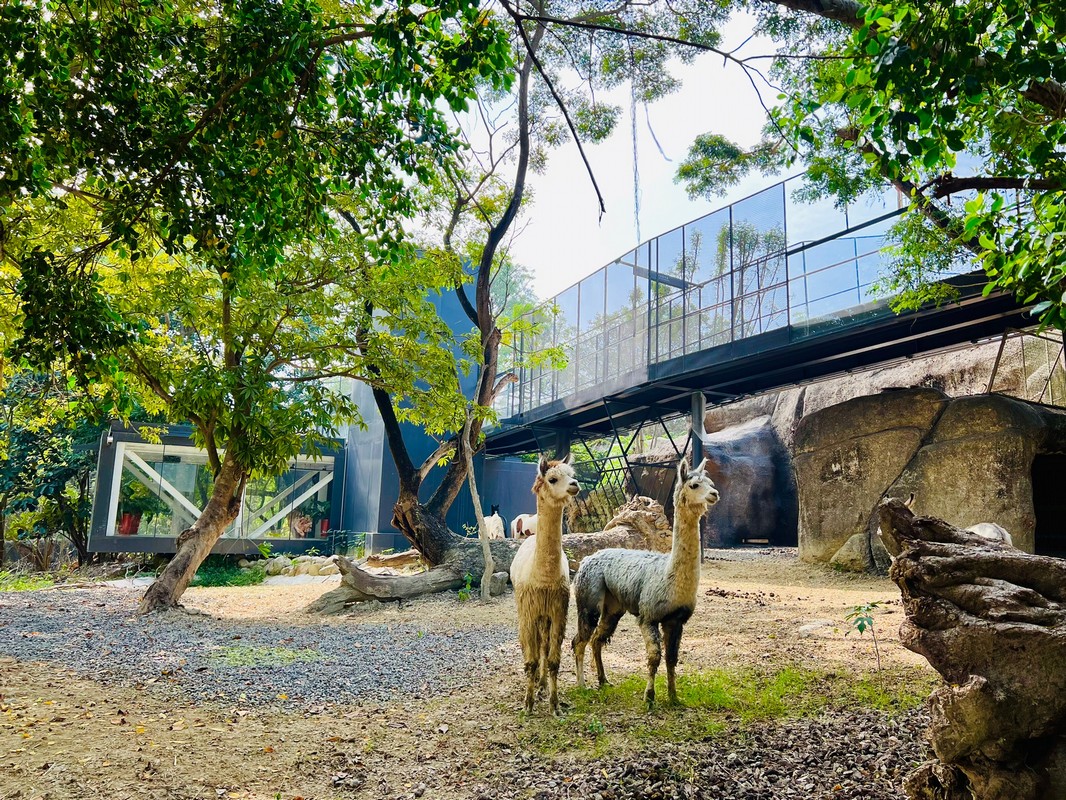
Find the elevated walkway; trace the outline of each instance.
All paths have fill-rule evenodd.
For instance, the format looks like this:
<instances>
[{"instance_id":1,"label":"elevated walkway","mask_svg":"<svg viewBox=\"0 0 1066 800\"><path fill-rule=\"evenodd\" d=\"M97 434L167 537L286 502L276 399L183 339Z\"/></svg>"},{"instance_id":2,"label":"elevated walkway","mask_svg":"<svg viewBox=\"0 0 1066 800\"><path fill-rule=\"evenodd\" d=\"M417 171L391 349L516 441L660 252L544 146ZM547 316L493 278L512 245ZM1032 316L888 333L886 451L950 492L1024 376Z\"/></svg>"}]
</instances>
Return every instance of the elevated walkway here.
<instances>
[{"instance_id":1,"label":"elevated walkway","mask_svg":"<svg viewBox=\"0 0 1066 800\"><path fill-rule=\"evenodd\" d=\"M518 366L518 383L509 385L496 403L501 425L487 433L489 454L511 454L546 449L560 437L579 438L616 433L654 418L689 411L693 393L700 392L713 404L989 337L1033 324L1025 310L1006 294L982 295L984 276L962 261L946 280L958 293L957 301L897 316L873 284L886 265L882 252L889 229L904 209L896 193L868 196L841 210L825 202L810 205L796 198L799 180L791 179L645 243L547 302L530 324L535 333L523 335L501 363L528 364L530 355L550 347L562 348L569 360L566 368Z\"/></svg>"}]
</instances>

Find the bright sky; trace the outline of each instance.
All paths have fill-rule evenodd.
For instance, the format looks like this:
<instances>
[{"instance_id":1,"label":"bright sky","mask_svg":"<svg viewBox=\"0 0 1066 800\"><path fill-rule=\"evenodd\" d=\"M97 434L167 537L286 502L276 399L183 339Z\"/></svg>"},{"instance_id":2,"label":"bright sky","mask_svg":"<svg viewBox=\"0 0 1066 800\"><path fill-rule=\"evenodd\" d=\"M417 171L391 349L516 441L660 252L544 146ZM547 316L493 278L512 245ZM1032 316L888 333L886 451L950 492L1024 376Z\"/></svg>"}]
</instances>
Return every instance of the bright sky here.
<instances>
[{"instance_id":1,"label":"bright sky","mask_svg":"<svg viewBox=\"0 0 1066 800\"><path fill-rule=\"evenodd\" d=\"M551 152L546 173L530 177L535 199L520 224L525 226L510 248L516 261L530 267L535 276L535 289L541 298L551 297L631 249L635 245L773 184L777 179L754 174L724 196L713 200L689 200L683 186L674 183L674 174L696 135L712 130L745 147L757 143L766 117L750 82L739 67L709 53L700 55L691 65L678 65L674 74L682 80L682 88L671 96L650 106L646 117L643 105L637 108L638 165L640 184L640 235L638 239L634 218L633 155L628 88L610 94L606 100L624 108L614 135L602 145L586 145L586 150L607 209L601 222L594 190L573 142ZM723 49L730 50L751 35L751 20L739 17L723 30ZM755 55L773 52L768 42L755 40L746 44L741 55ZM768 104L774 102L777 92L763 86L763 96ZM648 126L649 117L654 134L670 162L666 161L654 142Z\"/></svg>"}]
</instances>

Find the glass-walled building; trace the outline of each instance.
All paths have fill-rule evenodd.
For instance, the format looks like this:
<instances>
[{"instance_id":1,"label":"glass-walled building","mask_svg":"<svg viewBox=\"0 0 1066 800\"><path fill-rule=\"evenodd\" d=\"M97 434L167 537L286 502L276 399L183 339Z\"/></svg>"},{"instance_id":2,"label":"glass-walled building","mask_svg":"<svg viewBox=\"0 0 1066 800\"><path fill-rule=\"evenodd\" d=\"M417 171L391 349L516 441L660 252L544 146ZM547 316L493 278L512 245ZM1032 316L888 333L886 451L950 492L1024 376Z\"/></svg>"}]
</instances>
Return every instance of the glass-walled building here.
<instances>
[{"instance_id":1,"label":"glass-walled building","mask_svg":"<svg viewBox=\"0 0 1066 800\"><path fill-rule=\"evenodd\" d=\"M191 429L184 426L168 426L158 443L143 438L136 430L114 427L101 441L90 537L90 550L113 552L173 552L176 537L196 520L209 500L213 480L206 454L190 440ZM343 482L344 452L340 441L337 448L323 453L308 453L294 460L287 471L278 476L253 478L247 482L238 518L229 526L215 548L216 553L256 553L265 542L282 552L324 551L328 533L340 527L339 488Z\"/></svg>"}]
</instances>

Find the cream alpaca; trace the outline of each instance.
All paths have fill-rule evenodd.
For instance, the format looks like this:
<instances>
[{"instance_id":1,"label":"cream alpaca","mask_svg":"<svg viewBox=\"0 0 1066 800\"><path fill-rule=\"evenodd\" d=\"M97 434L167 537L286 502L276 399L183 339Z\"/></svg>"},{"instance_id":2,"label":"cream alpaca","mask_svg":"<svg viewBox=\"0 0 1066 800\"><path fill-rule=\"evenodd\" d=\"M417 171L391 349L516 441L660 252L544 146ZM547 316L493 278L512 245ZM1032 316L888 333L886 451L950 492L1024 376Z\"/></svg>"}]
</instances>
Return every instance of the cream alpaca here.
<instances>
[{"instance_id":1,"label":"cream alpaca","mask_svg":"<svg viewBox=\"0 0 1066 800\"><path fill-rule=\"evenodd\" d=\"M505 526L502 518L499 514L499 505L492 505L490 515L485 518L488 539L504 539Z\"/></svg>"},{"instance_id":2,"label":"cream alpaca","mask_svg":"<svg viewBox=\"0 0 1066 800\"><path fill-rule=\"evenodd\" d=\"M578 632L573 641L578 685L584 687L584 650L590 641L601 688L607 682L602 663L602 648L610 639L620 619L627 611L637 617L646 645L648 678L644 699L650 709L654 703L654 678L661 659L661 641L665 637L669 700L676 704L675 673L683 627L694 611L700 574L700 519L710 506L718 501L720 495L704 471L706 460L691 472L683 458L678 465L678 479L674 494L673 550L669 554L623 549L603 550L584 559L575 579L578 625Z\"/></svg>"},{"instance_id":3,"label":"cream alpaca","mask_svg":"<svg viewBox=\"0 0 1066 800\"><path fill-rule=\"evenodd\" d=\"M519 638L523 653L526 680L525 709L532 712L537 682L547 681L549 693L549 707L553 714L559 714L557 679L566 624L570 595L568 562L562 549L562 514L567 501L580 490L568 457L562 461L548 461L542 457L533 487L537 500L538 533L523 542L511 563L510 576L514 588L518 614Z\"/></svg>"}]
</instances>

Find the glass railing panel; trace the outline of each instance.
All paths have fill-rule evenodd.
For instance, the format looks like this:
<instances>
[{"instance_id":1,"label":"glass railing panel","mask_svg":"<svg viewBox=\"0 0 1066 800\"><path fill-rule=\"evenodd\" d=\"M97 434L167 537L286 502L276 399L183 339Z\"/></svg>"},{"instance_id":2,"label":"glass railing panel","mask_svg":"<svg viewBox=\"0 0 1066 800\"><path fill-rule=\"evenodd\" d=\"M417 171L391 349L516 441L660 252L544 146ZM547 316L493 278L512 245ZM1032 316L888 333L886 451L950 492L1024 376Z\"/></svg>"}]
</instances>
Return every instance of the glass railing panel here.
<instances>
[{"instance_id":1,"label":"glass railing panel","mask_svg":"<svg viewBox=\"0 0 1066 800\"><path fill-rule=\"evenodd\" d=\"M701 309L699 313L699 322L700 350L727 343L732 340L732 301L712 307Z\"/></svg>"},{"instance_id":2,"label":"glass railing panel","mask_svg":"<svg viewBox=\"0 0 1066 800\"><path fill-rule=\"evenodd\" d=\"M598 271L580 282L579 309L579 332L585 333L602 324L605 310L605 284L607 273L606 268Z\"/></svg>"},{"instance_id":3,"label":"glass railing panel","mask_svg":"<svg viewBox=\"0 0 1066 800\"><path fill-rule=\"evenodd\" d=\"M802 189L802 181L791 181L786 183L785 192L785 205L787 240L787 247L790 249L835 235L846 228L847 217L845 211L837 206L832 198L809 199L809 195Z\"/></svg>"},{"instance_id":4,"label":"glass railing panel","mask_svg":"<svg viewBox=\"0 0 1066 800\"><path fill-rule=\"evenodd\" d=\"M731 270L729 228L731 210L727 207L689 223L684 226L684 236L686 260L691 270L690 280L697 285L702 285L727 273Z\"/></svg>"},{"instance_id":5,"label":"glass railing panel","mask_svg":"<svg viewBox=\"0 0 1066 800\"><path fill-rule=\"evenodd\" d=\"M657 273L687 281L691 273L691 269L687 263L685 257L683 228L677 228L659 236L654 240L655 246L653 251L656 255L655 269Z\"/></svg>"},{"instance_id":6,"label":"glass railing panel","mask_svg":"<svg viewBox=\"0 0 1066 800\"><path fill-rule=\"evenodd\" d=\"M808 304L812 306L827 297L845 298L840 308L860 302L859 290L854 260L821 270L807 277Z\"/></svg>"},{"instance_id":7,"label":"glass railing panel","mask_svg":"<svg viewBox=\"0 0 1066 800\"><path fill-rule=\"evenodd\" d=\"M554 323L554 343L572 342L578 332L579 312L579 286L575 285L556 296L555 301L557 312Z\"/></svg>"}]
</instances>

